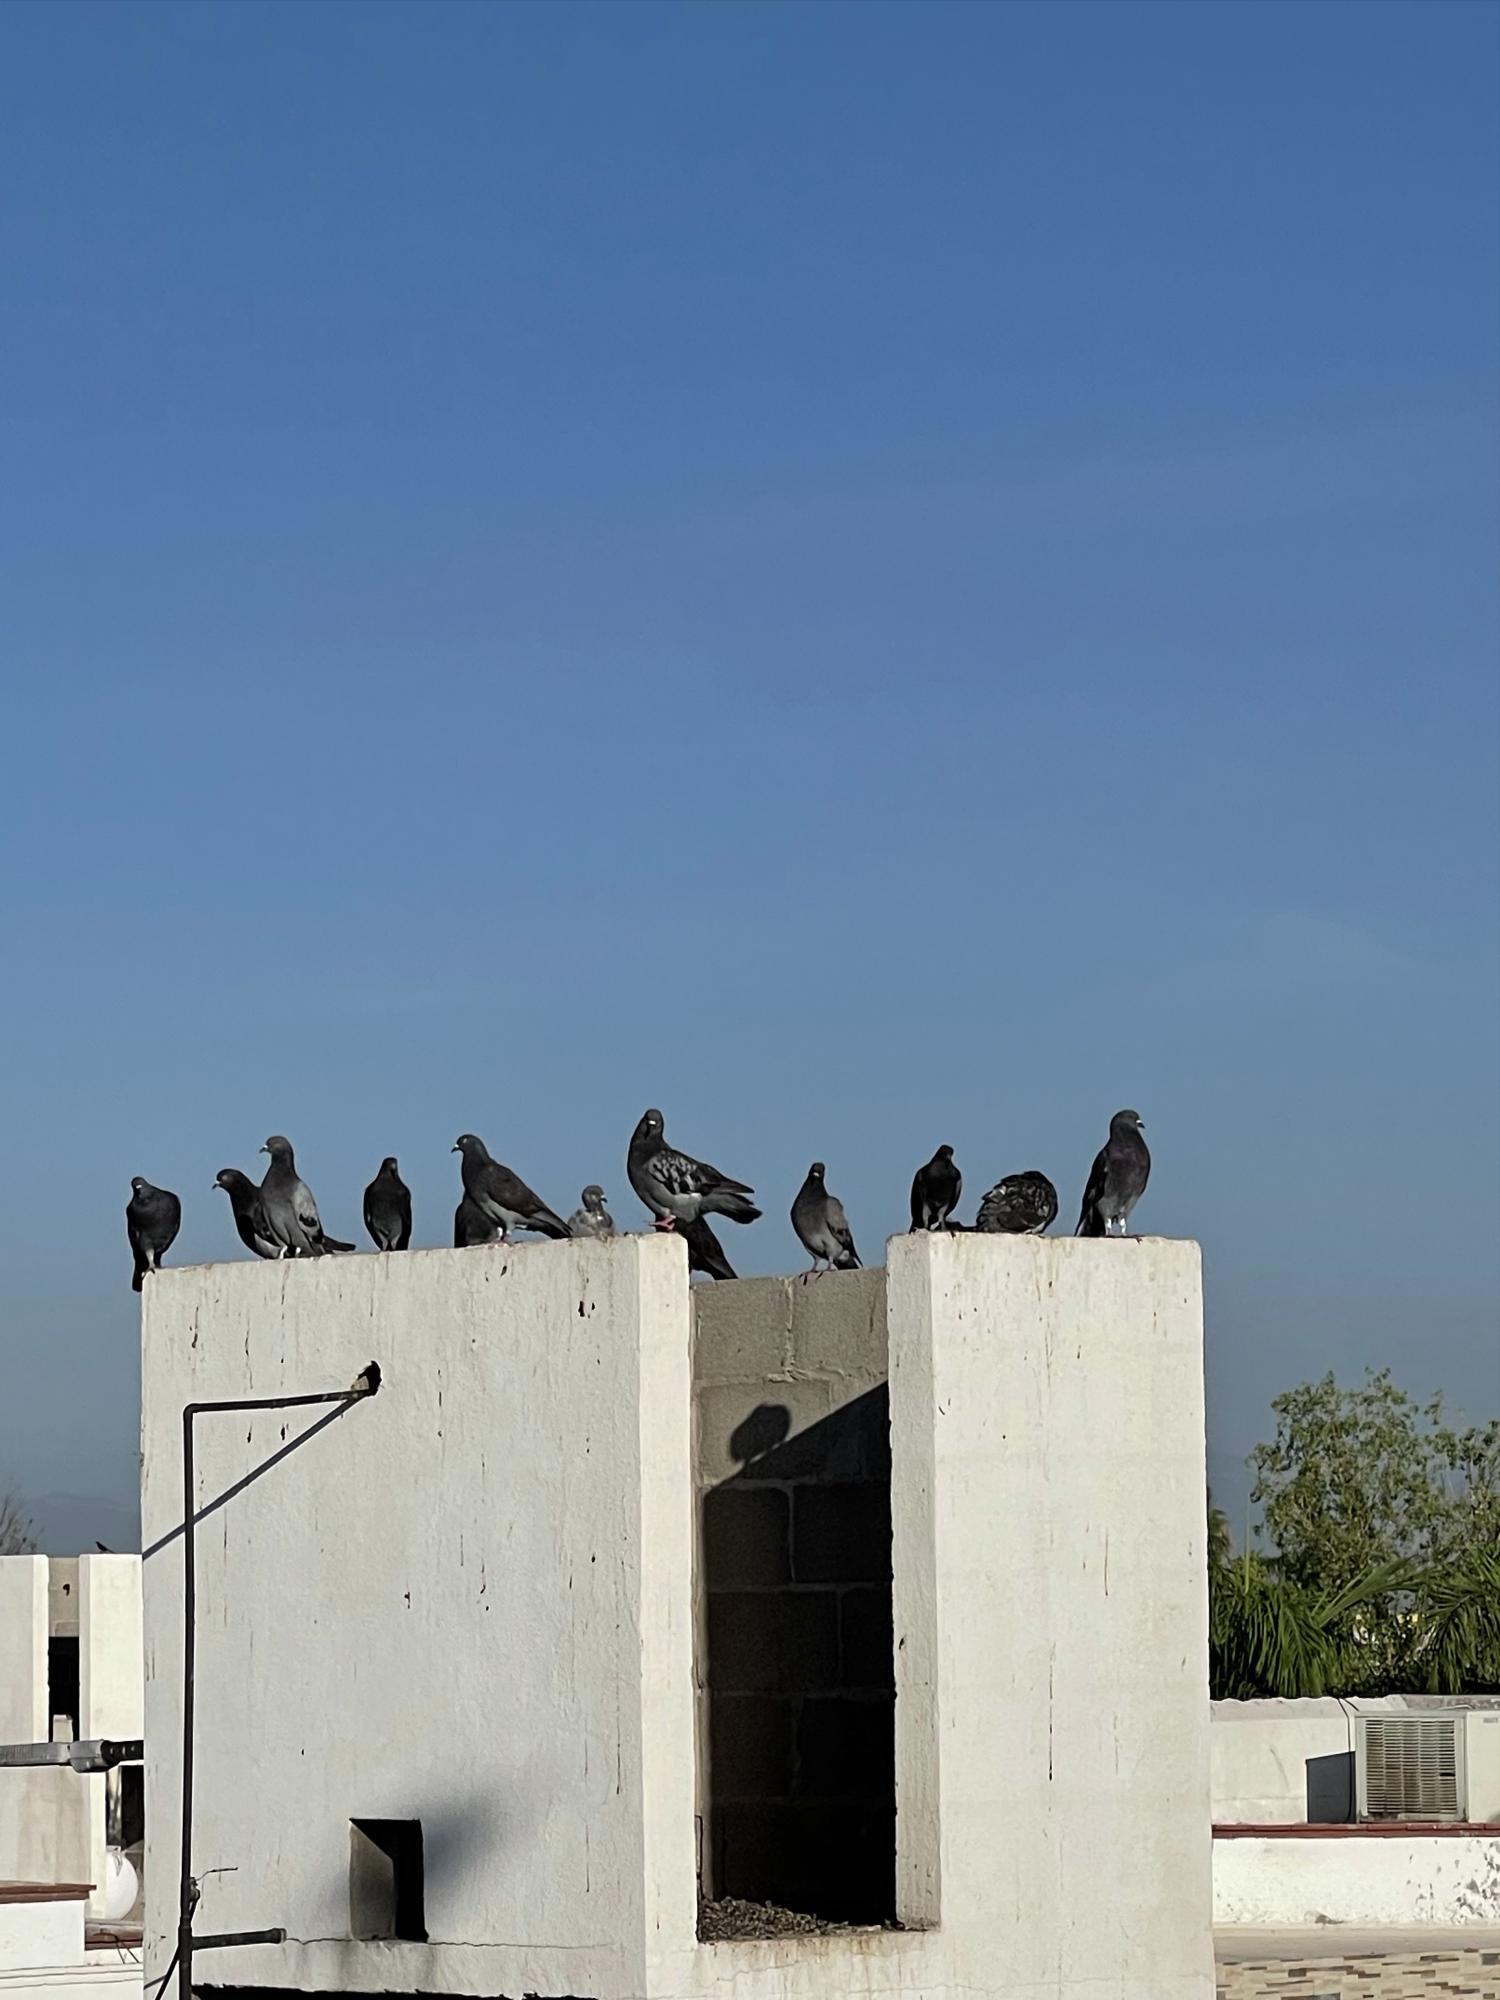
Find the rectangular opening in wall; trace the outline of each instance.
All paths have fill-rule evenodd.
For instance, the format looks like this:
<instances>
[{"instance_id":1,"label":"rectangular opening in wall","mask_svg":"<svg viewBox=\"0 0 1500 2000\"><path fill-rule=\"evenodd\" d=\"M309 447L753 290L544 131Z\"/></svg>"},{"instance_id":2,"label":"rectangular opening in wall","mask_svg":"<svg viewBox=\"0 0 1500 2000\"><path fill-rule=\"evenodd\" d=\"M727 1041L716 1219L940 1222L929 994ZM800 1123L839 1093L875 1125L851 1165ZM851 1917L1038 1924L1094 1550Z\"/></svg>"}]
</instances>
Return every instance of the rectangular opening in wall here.
<instances>
[{"instance_id":1,"label":"rectangular opening in wall","mask_svg":"<svg viewBox=\"0 0 1500 2000\"><path fill-rule=\"evenodd\" d=\"M366 1819L351 1819L350 1888L350 1935L356 1938L426 1942L422 1829L420 1820Z\"/></svg>"},{"instance_id":2,"label":"rectangular opening in wall","mask_svg":"<svg viewBox=\"0 0 1500 2000\"><path fill-rule=\"evenodd\" d=\"M704 1287L695 1293L698 1777L702 1870L700 1928L705 1940L806 1931L808 1917L835 1923L893 1923L896 1915L895 1776L889 1417L883 1271L834 1274L808 1285L775 1278Z\"/></svg>"},{"instance_id":3,"label":"rectangular opening in wall","mask_svg":"<svg viewBox=\"0 0 1500 2000\"><path fill-rule=\"evenodd\" d=\"M80 1642L76 1635L48 1637L48 1710L52 1740L76 1740L78 1732L80 1673Z\"/></svg>"}]
</instances>

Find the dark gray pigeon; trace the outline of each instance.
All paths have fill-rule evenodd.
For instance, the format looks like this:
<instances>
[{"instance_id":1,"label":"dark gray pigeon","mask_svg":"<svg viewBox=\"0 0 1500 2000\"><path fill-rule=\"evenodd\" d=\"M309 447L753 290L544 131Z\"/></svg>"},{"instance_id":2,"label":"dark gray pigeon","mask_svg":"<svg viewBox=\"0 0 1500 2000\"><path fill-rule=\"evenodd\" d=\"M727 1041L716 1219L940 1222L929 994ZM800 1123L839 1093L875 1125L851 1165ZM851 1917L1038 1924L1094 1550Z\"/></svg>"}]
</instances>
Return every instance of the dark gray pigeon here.
<instances>
[{"instance_id":1,"label":"dark gray pigeon","mask_svg":"<svg viewBox=\"0 0 1500 2000\"><path fill-rule=\"evenodd\" d=\"M1112 1116L1108 1141L1095 1157L1084 1194L1076 1235L1088 1237L1125 1236L1130 1215L1148 1184L1151 1162L1138 1112L1123 1109Z\"/></svg>"},{"instance_id":2,"label":"dark gray pigeon","mask_svg":"<svg viewBox=\"0 0 1500 2000\"><path fill-rule=\"evenodd\" d=\"M677 1231L687 1243L689 1270L719 1281L733 1281L737 1275L730 1264L716 1235L702 1215L677 1225Z\"/></svg>"},{"instance_id":3,"label":"dark gray pigeon","mask_svg":"<svg viewBox=\"0 0 1500 2000\"><path fill-rule=\"evenodd\" d=\"M259 1187L240 1170L227 1168L219 1171L215 1184L228 1195L237 1232L241 1240L256 1256L266 1259L277 1259L282 1253L280 1245L273 1239L264 1214Z\"/></svg>"},{"instance_id":4,"label":"dark gray pigeon","mask_svg":"<svg viewBox=\"0 0 1500 2000\"><path fill-rule=\"evenodd\" d=\"M330 1252L352 1252L355 1246L326 1236L312 1192L298 1174L290 1141L282 1135L272 1135L262 1148L270 1157L270 1165L260 1187L262 1211L271 1237L283 1256L317 1256Z\"/></svg>"},{"instance_id":5,"label":"dark gray pigeon","mask_svg":"<svg viewBox=\"0 0 1500 2000\"><path fill-rule=\"evenodd\" d=\"M180 1230L181 1206L179 1197L170 1191L156 1187L138 1175L131 1180L132 1194L126 1210L127 1233L134 1260L132 1288L140 1293L146 1272L160 1268L162 1258Z\"/></svg>"},{"instance_id":6,"label":"dark gray pigeon","mask_svg":"<svg viewBox=\"0 0 1500 2000\"><path fill-rule=\"evenodd\" d=\"M412 1205L410 1191L400 1176L395 1156L387 1156L382 1162L379 1172L365 1190L363 1205L363 1217L367 1231L379 1251L399 1251L409 1248L412 1231Z\"/></svg>"},{"instance_id":7,"label":"dark gray pigeon","mask_svg":"<svg viewBox=\"0 0 1500 2000\"><path fill-rule=\"evenodd\" d=\"M637 1124L628 1149L627 1168L632 1187L654 1217L657 1228L669 1229L707 1214L719 1214L738 1223L749 1224L763 1213L747 1199L754 1189L667 1145L662 1112L648 1109Z\"/></svg>"},{"instance_id":8,"label":"dark gray pigeon","mask_svg":"<svg viewBox=\"0 0 1500 2000\"><path fill-rule=\"evenodd\" d=\"M568 1226L509 1168L494 1160L481 1140L473 1134L462 1134L453 1149L462 1155L461 1168L465 1192L479 1211L498 1228L503 1241L511 1228L530 1230L561 1241L569 1236Z\"/></svg>"},{"instance_id":9,"label":"dark gray pigeon","mask_svg":"<svg viewBox=\"0 0 1500 2000\"><path fill-rule=\"evenodd\" d=\"M1045 1175L1033 1169L1003 1178L983 1197L974 1227L975 1232L1043 1234L1055 1218L1058 1210L1058 1199L1055 1187Z\"/></svg>"},{"instance_id":10,"label":"dark gray pigeon","mask_svg":"<svg viewBox=\"0 0 1500 2000\"><path fill-rule=\"evenodd\" d=\"M959 1200L962 1188L961 1174L954 1163L952 1146L942 1145L929 1162L918 1170L911 1187L911 1230L939 1231L948 1228L948 1219Z\"/></svg>"},{"instance_id":11,"label":"dark gray pigeon","mask_svg":"<svg viewBox=\"0 0 1500 2000\"><path fill-rule=\"evenodd\" d=\"M791 1207L791 1220L796 1235L814 1260L811 1275L818 1273L825 1259L827 1269L855 1270L861 1265L843 1206L826 1188L824 1162L814 1161Z\"/></svg>"},{"instance_id":12,"label":"dark gray pigeon","mask_svg":"<svg viewBox=\"0 0 1500 2000\"><path fill-rule=\"evenodd\" d=\"M615 1235L615 1224L605 1205L604 1191L596 1184L590 1184L581 1190L581 1207L568 1218L569 1234L576 1239L605 1239Z\"/></svg>"},{"instance_id":13,"label":"dark gray pigeon","mask_svg":"<svg viewBox=\"0 0 1500 2000\"><path fill-rule=\"evenodd\" d=\"M456 1207L454 1221L454 1245L459 1248L480 1246L500 1241L500 1228L482 1212L466 1192Z\"/></svg>"}]
</instances>

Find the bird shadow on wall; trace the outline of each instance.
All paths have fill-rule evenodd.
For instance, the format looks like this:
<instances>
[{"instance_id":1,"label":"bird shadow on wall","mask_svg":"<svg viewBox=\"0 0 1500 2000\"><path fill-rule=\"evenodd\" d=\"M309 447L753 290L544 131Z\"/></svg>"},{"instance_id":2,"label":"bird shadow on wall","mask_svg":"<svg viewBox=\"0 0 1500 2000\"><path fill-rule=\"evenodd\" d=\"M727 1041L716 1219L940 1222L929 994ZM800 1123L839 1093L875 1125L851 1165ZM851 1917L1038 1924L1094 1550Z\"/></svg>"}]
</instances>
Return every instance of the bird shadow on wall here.
<instances>
[{"instance_id":1,"label":"bird shadow on wall","mask_svg":"<svg viewBox=\"0 0 1500 2000\"><path fill-rule=\"evenodd\" d=\"M193 1516L195 1527L244 1491L280 1463L348 1413L362 1397L335 1404L217 1495L199 1508ZM142 1551L142 1561L147 1560L182 1537L185 1525L180 1523Z\"/></svg>"}]
</instances>

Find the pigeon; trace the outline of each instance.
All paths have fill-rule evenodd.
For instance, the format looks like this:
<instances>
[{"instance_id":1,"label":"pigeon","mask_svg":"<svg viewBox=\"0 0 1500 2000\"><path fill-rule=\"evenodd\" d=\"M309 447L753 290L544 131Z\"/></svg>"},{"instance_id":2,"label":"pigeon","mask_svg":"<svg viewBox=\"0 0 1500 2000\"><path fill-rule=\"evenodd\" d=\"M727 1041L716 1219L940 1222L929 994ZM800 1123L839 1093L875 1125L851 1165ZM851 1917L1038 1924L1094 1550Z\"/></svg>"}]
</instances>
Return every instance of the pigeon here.
<instances>
[{"instance_id":1,"label":"pigeon","mask_svg":"<svg viewBox=\"0 0 1500 2000\"><path fill-rule=\"evenodd\" d=\"M461 1167L464 1190L481 1214L497 1226L503 1241L511 1228L530 1230L558 1240L568 1238L569 1228L524 1182L507 1167L493 1159L481 1139L467 1133L460 1136L453 1149L462 1155Z\"/></svg>"},{"instance_id":2,"label":"pigeon","mask_svg":"<svg viewBox=\"0 0 1500 2000\"><path fill-rule=\"evenodd\" d=\"M1057 1190L1045 1175L1034 1169L1002 1178L983 1198L974 1227L978 1233L1043 1234L1056 1217L1058 1206Z\"/></svg>"},{"instance_id":3,"label":"pigeon","mask_svg":"<svg viewBox=\"0 0 1500 2000\"><path fill-rule=\"evenodd\" d=\"M260 1187L262 1209L271 1239L280 1246L279 1255L318 1256L332 1251L351 1252L355 1245L326 1237L312 1192L298 1175L291 1142L282 1135L272 1135L262 1148L270 1157L270 1165Z\"/></svg>"},{"instance_id":4,"label":"pigeon","mask_svg":"<svg viewBox=\"0 0 1500 2000\"><path fill-rule=\"evenodd\" d=\"M843 1206L825 1187L825 1164L816 1160L811 1166L791 1208L792 1226L803 1246L813 1258L812 1275L820 1272L820 1264L827 1259L827 1269L855 1270L862 1267Z\"/></svg>"},{"instance_id":5,"label":"pigeon","mask_svg":"<svg viewBox=\"0 0 1500 2000\"><path fill-rule=\"evenodd\" d=\"M1109 1139L1094 1159L1083 1198L1076 1235L1090 1237L1126 1235L1128 1219L1148 1183L1151 1163L1138 1112L1122 1109L1111 1118Z\"/></svg>"},{"instance_id":6,"label":"pigeon","mask_svg":"<svg viewBox=\"0 0 1500 2000\"><path fill-rule=\"evenodd\" d=\"M456 1207L454 1221L454 1244L456 1248L479 1246L499 1241L500 1228L482 1212L466 1192Z\"/></svg>"},{"instance_id":7,"label":"pigeon","mask_svg":"<svg viewBox=\"0 0 1500 2000\"><path fill-rule=\"evenodd\" d=\"M707 1214L720 1214L736 1222L748 1225L763 1213L747 1199L754 1190L705 1163L672 1149L665 1141L663 1114L657 1109L648 1109L637 1124L629 1145L627 1167L633 1189L655 1218L655 1227L667 1229Z\"/></svg>"},{"instance_id":8,"label":"pigeon","mask_svg":"<svg viewBox=\"0 0 1500 2000\"><path fill-rule=\"evenodd\" d=\"M939 1231L948 1228L948 1219L961 1194L962 1177L953 1160L953 1147L943 1144L928 1163L918 1170L911 1187L911 1230Z\"/></svg>"},{"instance_id":9,"label":"pigeon","mask_svg":"<svg viewBox=\"0 0 1500 2000\"><path fill-rule=\"evenodd\" d=\"M717 1280L734 1280L737 1275L727 1259L716 1234L702 1215L679 1225L677 1231L686 1241L690 1273L695 1271Z\"/></svg>"},{"instance_id":10,"label":"pigeon","mask_svg":"<svg viewBox=\"0 0 1500 2000\"><path fill-rule=\"evenodd\" d=\"M365 1227L377 1249L383 1251L404 1250L410 1246L412 1227L411 1192L400 1177L395 1156L387 1156L382 1162L378 1174L365 1190L363 1208Z\"/></svg>"},{"instance_id":11,"label":"pigeon","mask_svg":"<svg viewBox=\"0 0 1500 2000\"><path fill-rule=\"evenodd\" d=\"M225 1168L217 1173L215 1185L225 1191L229 1198L236 1229L242 1242L257 1256L267 1260L282 1256L281 1246L273 1237L263 1209L260 1188L246 1175L237 1169Z\"/></svg>"},{"instance_id":12,"label":"pigeon","mask_svg":"<svg viewBox=\"0 0 1500 2000\"><path fill-rule=\"evenodd\" d=\"M581 1206L568 1220L569 1234L576 1239L605 1239L615 1235L615 1225L605 1206L604 1191L596 1184L590 1184L581 1190Z\"/></svg>"},{"instance_id":13,"label":"pigeon","mask_svg":"<svg viewBox=\"0 0 1500 2000\"><path fill-rule=\"evenodd\" d=\"M175 1193L155 1186L137 1175L131 1180L132 1194L126 1210L127 1233L134 1260L132 1289L141 1292L145 1273L160 1268L162 1258L178 1234L181 1220L181 1201Z\"/></svg>"}]
</instances>

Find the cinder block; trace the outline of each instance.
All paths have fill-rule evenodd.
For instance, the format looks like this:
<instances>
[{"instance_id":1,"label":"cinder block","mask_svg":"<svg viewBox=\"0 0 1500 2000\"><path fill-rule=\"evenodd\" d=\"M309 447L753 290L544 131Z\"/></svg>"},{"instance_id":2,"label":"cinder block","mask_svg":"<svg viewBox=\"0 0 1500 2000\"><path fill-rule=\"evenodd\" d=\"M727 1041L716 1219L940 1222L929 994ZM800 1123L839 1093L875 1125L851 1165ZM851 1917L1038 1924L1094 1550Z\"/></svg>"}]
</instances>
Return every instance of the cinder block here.
<instances>
[{"instance_id":1,"label":"cinder block","mask_svg":"<svg viewBox=\"0 0 1500 2000\"><path fill-rule=\"evenodd\" d=\"M839 1608L836 1593L817 1591L715 1593L708 1602L708 1686L713 1690L785 1693L828 1689L836 1684L839 1659Z\"/></svg>"},{"instance_id":2,"label":"cinder block","mask_svg":"<svg viewBox=\"0 0 1500 2000\"><path fill-rule=\"evenodd\" d=\"M835 1272L794 1287L791 1303L791 1360L795 1369L845 1380L862 1388L885 1378L888 1371L885 1271L878 1268L847 1273Z\"/></svg>"},{"instance_id":3,"label":"cinder block","mask_svg":"<svg viewBox=\"0 0 1500 2000\"><path fill-rule=\"evenodd\" d=\"M745 1485L730 1483L710 1489L703 1496L703 1586L711 1592L743 1586L784 1584L790 1581L790 1494L784 1489L768 1485Z\"/></svg>"},{"instance_id":4,"label":"cinder block","mask_svg":"<svg viewBox=\"0 0 1500 2000\"><path fill-rule=\"evenodd\" d=\"M784 1802L743 1802L716 1807L711 1816L711 1837L714 1860L714 1879L717 1895L803 1908L807 1901L801 1877L801 1858L794 1839L797 1822L796 1809Z\"/></svg>"},{"instance_id":5,"label":"cinder block","mask_svg":"<svg viewBox=\"0 0 1500 2000\"><path fill-rule=\"evenodd\" d=\"M763 1384L787 1373L790 1356L794 1282L784 1278L764 1278L692 1288L694 1331L693 1380L704 1385L743 1382Z\"/></svg>"},{"instance_id":6,"label":"cinder block","mask_svg":"<svg viewBox=\"0 0 1500 2000\"><path fill-rule=\"evenodd\" d=\"M844 1689L885 1689L895 1687L891 1588L874 1586L852 1589L841 1594L841 1645L839 1683Z\"/></svg>"},{"instance_id":7,"label":"cinder block","mask_svg":"<svg viewBox=\"0 0 1500 2000\"><path fill-rule=\"evenodd\" d=\"M798 1863L797 1876L800 1891L811 1907L830 1918L858 1923L879 1922L895 1914L895 1813L893 1805L874 1807L858 1801L798 1805L789 1832Z\"/></svg>"},{"instance_id":8,"label":"cinder block","mask_svg":"<svg viewBox=\"0 0 1500 2000\"><path fill-rule=\"evenodd\" d=\"M829 1415L832 1394L826 1382L779 1382L705 1386L696 1395L697 1464L695 1477L699 1486L716 1485L732 1477L784 1479L772 1456L789 1440Z\"/></svg>"},{"instance_id":9,"label":"cinder block","mask_svg":"<svg viewBox=\"0 0 1500 2000\"><path fill-rule=\"evenodd\" d=\"M869 1482L822 1485L812 1483L795 1488L793 1518L793 1572L798 1583L827 1582L888 1582L891 1578L891 1518L889 1489Z\"/></svg>"},{"instance_id":10,"label":"cinder block","mask_svg":"<svg viewBox=\"0 0 1500 2000\"><path fill-rule=\"evenodd\" d=\"M709 1732L712 1794L715 1800L724 1803L787 1798L793 1787L796 1698L720 1693L711 1697Z\"/></svg>"},{"instance_id":11,"label":"cinder block","mask_svg":"<svg viewBox=\"0 0 1500 2000\"><path fill-rule=\"evenodd\" d=\"M894 1695L881 1694L873 1696L810 1697L802 1703L797 1729L793 1795L806 1800L859 1799L868 1802L891 1802L894 1788Z\"/></svg>"}]
</instances>

